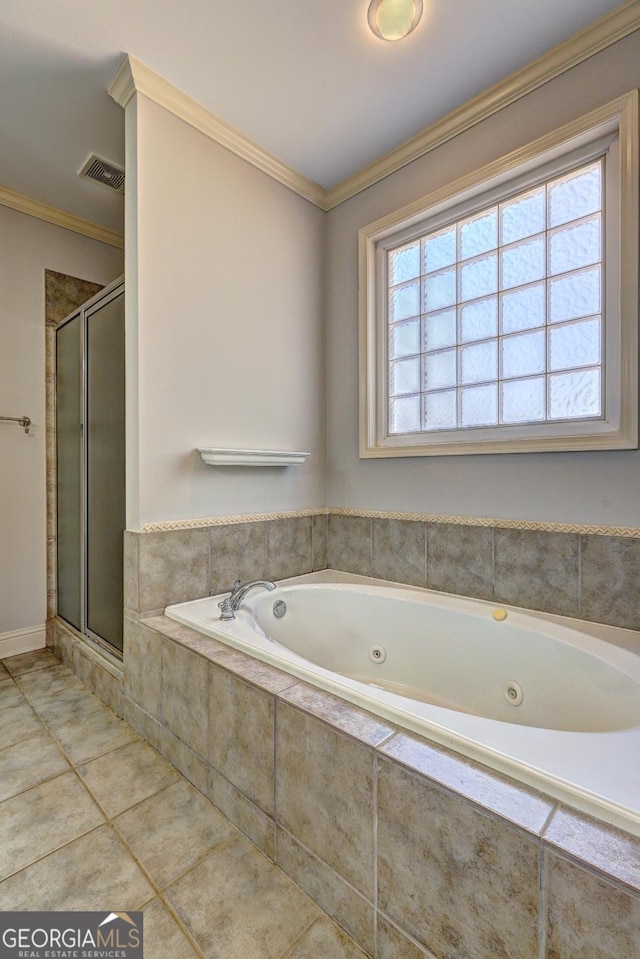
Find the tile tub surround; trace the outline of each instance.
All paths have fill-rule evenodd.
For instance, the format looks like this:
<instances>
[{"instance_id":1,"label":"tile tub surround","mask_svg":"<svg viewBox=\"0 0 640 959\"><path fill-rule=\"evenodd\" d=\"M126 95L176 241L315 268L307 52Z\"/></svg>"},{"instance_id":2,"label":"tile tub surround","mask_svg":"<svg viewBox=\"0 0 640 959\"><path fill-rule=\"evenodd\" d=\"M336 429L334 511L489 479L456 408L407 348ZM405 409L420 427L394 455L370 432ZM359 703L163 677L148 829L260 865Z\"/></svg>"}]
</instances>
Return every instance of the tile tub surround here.
<instances>
[{"instance_id":1,"label":"tile tub surround","mask_svg":"<svg viewBox=\"0 0 640 959\"><path fill-rule=\"evenodd\" d=\"M119 909L144 911L144 954L151 959L333 959L367 959L356 943L214 806L126 724L122 722L48 652L13 657L0 666L0 716L4 728L20 728L23 739L11 746L0 745L0 910L61 911ZM68 683L45 692L47 673L68 673ZM16 711L26 711L34 717L34 729L16 720ZM71 732L81 730L81 739Z\"/></svg>"},{"instance_id":2,"label":"tile tub surround","mask_svg":"<svg viewBox=\"0 0 640 959\"><path fill-rule=\"evenodd\" d=\"M581 955L609 959L640 954L640 840L561 805L546 796L419 737L398 730L369 713L159 615L140 622L128 620L124 680L124 709L129 723L217 805L221 811L349 934L366 954L381 959L573 959ZM194 726L189 728L173 700L187 689L193 706ZM191 682L199 668L208 681Z\"/></svg>"},{"instance_id":3,"label":"tile tub surround","mask_svg":"<svg viewBox=\"0 0 640 959\"><path fill-rule=\"evenodd\" d=\"M126 531L124 535L124 609L135 618L162 612L167 605L229 591L237 577L244 581L267 578L277 580L327 567L327 514L319 510L318 514L222 524L185 529L138 532Z\"/></svg>"},{"instance_id":4,"label":"tile tub surround","mask_svg":"<svg viewBox=\"0 0 640 959\"><path fill-rule=\"evenodd\" d=\"M161 613L167 605L228 591L235 579L281 579L327 568L470 597L622 628L640 629L640 537L551 529L527 529L445 521L441 522L321 511L314 515L252 520L185 529L125 533L125 615L138 619Z\"/></svg>"},{"instance_id":5,"label":"tile tub surround","mask_svg":"<svg viewBox=\"0 0 640 959\"><path fill-rule=\"evenodd\" d=\"M328 518L327 564L329 568L457 594L623 628L640 630L640 538L590 533L482 525L339 514L331 513Z\"/></svg>"}]
</instances>

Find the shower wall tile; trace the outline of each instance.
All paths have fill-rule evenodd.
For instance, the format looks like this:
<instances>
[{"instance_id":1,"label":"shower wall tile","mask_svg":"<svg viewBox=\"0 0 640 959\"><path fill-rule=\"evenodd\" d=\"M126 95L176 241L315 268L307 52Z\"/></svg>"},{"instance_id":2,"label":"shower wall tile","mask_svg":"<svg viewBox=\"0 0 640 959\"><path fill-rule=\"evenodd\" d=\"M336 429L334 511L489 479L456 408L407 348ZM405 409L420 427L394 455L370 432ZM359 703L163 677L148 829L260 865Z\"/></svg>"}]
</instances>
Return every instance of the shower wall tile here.
<instances>
[{"instance_id":1,"label":"shower wall tile","mask_svg":"<svg viewBox=\"0 0 640 959\"><path fill-rule=\"evenodd\" d=\"M479 527L442 523L430 523L427 527L427 584L428 588L450 593L484 599L491 599L493 595L493 530L488 527Z\"/></svg>"},{"instance_id":2,"label":"shower wall tile","mask_svg":"<svg viewBox=\"0 0 640 959\"><path fill-rule=\"evenodd\" d=\"M334 515L330 515L328 525L328 564L330 568L361 575L372 576L372 519L367 517Z\"/></svg>"},{"instance_id":3,"label":"shower wall tile","mask_svg":"<svg viewBox=\"0 0 640 959\"><path fill-rule=\"evenodd\" d=\"M277 519L267 523L267 550L266 573L268 579L276 581L311 571L312 567L312 516L303 516Z\"/></svg>"},{"instance_id":4,"label":"shower wall tile","mask_svg":"<svg viewBox=\"0 0 640 959\"><path fill-rule=\"evenodd\" d=\"M469 955L477 959L531 959L538 954L539 847L537 843L389 762L381 761L378 776L378 907L390 918L441 959L457 959Z\"/></svg>"},{"instance_id":5,"label":"shower wall tile","mask_svg":"<svg viewBox=\"0 0 640 959\"><path fill-rule=\"evenodd\" d=\"M496 601L527 608L574 617L578 615L578 536L574 534L507 529L494 529L495 551L494 596Z\"/></svg>"},{"instance_id":6,"label":"shower wall tile","mask_svg":"<svg viewBox=\"0 0 640 959\"><path fill-rule=\"evenodd\" d=\"M154 718L159 718L161 701L161 664L162 642L160 634L144 625L125 619L124 628L124 645L125 651L123 681L124 694Z\"/></svg>"},{"instance_id":7,"label":"shower wall tile","mask_svg":"<svg viewBox=\"0 0 640 959\"><path fill-rule=\"evenodd\" d=\"M348 932L370 955L374 955L374 936L375 910L372 904L348 885L341 877L302 845L286 830L279 828L277 832L277 863L283 871Z\"/></svg>"},{"instance_id":8,"label":"shower wall tile","mask_svg":"<svg viewBox=\"0 0 640 959\"><path fill-rule=\"evenodd\" d=\"M312 517L312 570L323 570L328 567L327 552L328 518L328 514L317 514Z\"/></svg>"},{"instance_id":9,"label":"shower wall tile","mask_svg":"<svg viewBox=\"0 0 640 959\"><path fill-rule=\"evenodd\" d=\"M421 587L425 587L427 583L426 532L426 525L420 522L373 518L372 523L372 575L378 578Z\"/></svg>"},{"instance_id":10,"label":"shower wall tile","mask_svg":"<svg viewBox=\"0 0 640 959\"><path fill-rule=\"evenodd\" d=\"M369 748L358 744L322 722L279 701L277 708L276 739L276 821L366 897L372 899L374 891L374 752Z\"/></svg>"},{"instance_id":11,"label":"shower wall tile","mask_svg":"<svg viewBox=\"0 0 640 959\"><path fill-rule=\"evenodd\" d=\"M640 540L618 537L592 535L581 537L582 585L582 601L581 616L588 620L638 630L640 626Z\"/></svg>"},{"instance_id":12,"label":"shower wall tile","mask_svg":"<svg viewBox=\"0 0 640 959\"><path fill-rule=\"evenodd\" d=\"M275 822L238 790L223 776L209 766L208 796L211 802L226 815L228 819L271 859L275 860L276 841L275 836Z\"/></svg>"},{"instance_id":13,"label":"shower wall tile","mask_svg":"<svg viewBox=\"0 0 640 959\"><path fill-rule=\"evenodd\" d=\"M150 612L164 609L168 605L203 597L209 595L209 530L204 528L148 533L140 535L138 573L139 591L138 606L140 612Z\"/></svg>"},{"instance_id":14,"label":"shower wall tile","mask_svg":"<svg viewBox=\"0 0 640 959\"><path fill-rule=\"evenodd\" d=\"M215 665L211 665L208 696L209 710L209 764L268 815L273 815L274 805L274 700L272 695L236 677Z\"/></svg>"},{"instance_id":15,"label":"shower wall tile","mask_svg":"<svg viewBox=\"0 0 640 959\"><path fill-rule=\"evenodd\" d=\"M211 527L208 532L210 543L210 594L214 595L230 591L236 578L244 582L267 577L267 536L268 522L254 522Z\"/></svg>"},{"instance_id":16,"label":"shower wall tile","mask_svg":"<svg viewBox=\"0 0 640 959\"><path fill-rule=\"evenodd\" d=\"M546 854L545 884L548 903L547 912L547 946L546 959L575 959L579 957L593 957L599 959L619 959L640 955L640 898L604 881L597 876L552 853Z\"/></svg>"},{"instance_id":17,"label":"shower wall tile","mask_svg":"<svg viewBox=\"0 0 640 959\"><path fill-rule=\"evenodd\" d=\"M203 759L207 757L208 739L208 679L206 662L196 654L167 639L162 639L162 678L161 709L162 719L172 733Z\"/></svg>"}]
</instances>

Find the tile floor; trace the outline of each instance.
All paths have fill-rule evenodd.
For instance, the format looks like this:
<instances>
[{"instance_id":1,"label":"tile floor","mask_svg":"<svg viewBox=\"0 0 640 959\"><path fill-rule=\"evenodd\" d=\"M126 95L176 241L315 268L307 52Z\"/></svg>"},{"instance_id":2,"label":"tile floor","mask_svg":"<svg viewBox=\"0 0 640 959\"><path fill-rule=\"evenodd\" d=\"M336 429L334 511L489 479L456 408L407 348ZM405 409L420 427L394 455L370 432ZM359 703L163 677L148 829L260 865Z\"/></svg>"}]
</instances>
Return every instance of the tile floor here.
<instances>
[{"instance_id":1,"label":"tile floor","mask_svg":"<svg viewBox=\"0 0 640 959\"><path fill-rule=\"evenodd\" d=\"M326 914L153 749L92 694L49 650L40 650L0 661L0 910L56 910L144 911L144 959L365 959L365 954Z\"/></svg>"}]
</instances>

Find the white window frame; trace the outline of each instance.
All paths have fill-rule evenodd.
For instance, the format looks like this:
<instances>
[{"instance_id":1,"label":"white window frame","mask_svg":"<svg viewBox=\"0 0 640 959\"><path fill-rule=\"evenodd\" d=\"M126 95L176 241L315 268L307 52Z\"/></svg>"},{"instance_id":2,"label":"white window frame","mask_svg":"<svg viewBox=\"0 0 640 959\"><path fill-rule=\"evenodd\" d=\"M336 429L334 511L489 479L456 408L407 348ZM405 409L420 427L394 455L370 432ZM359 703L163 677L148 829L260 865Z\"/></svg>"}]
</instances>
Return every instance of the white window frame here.
<instances>
[{"instance_id":1,"label":"white window frame","mask_svg":"<svg viewBox=\"0 0 640 959\"><path fill-rule=\"evenodd\" d=\"M633 91L455 182L366 227L359 231L360 363L360 458L638 448L638 304L639 152L638 91ZM603 153L602 141L606 141L606 182L603 236L605 240L604 341L604 417L594 419L390 434L388 428L388 347L386 250L436 228L554 176L579 161Z\"/></svg>"}]
</instances>

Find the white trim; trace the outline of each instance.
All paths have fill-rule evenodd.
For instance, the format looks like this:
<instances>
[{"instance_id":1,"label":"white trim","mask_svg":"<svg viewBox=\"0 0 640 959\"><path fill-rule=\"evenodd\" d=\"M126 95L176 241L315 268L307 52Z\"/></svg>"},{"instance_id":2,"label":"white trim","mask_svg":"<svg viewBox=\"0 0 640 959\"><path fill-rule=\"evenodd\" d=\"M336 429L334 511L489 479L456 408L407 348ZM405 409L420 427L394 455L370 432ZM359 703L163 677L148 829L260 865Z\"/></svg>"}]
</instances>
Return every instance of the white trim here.
<instances>
[{"instance_id":1,"label":"white trim","mask_svg":"<svg viewBox=\"0 0 640 959\"><path fill-rule=\"evenodd\" d=\"M17 655L36 650L45 648L46 644L46 631L44 623L43 625L21 629L0 634L0 660Z\"/></svg>"},{"instance_id":2,"label":"white trim","mask_svg":"<svg viewBox=\"0 0 640 959\"><path fill-rule=\"evenodd\" d=\"M326 190L279 159L169 83L131 55L126 55L108 88L108 93L124 108L136 92L141 93L323 210L329 211L389 175L434 149L640 28L640 0L628 1L523 68L481 93L350 177Z\"/></svg>"},{"instance_id":3,"label":"white trim","mask_svg":"<svg viewBox=\"0 0 640 959\"><path fill-rule=\"evenodd\" d=\"M374 184L498 112L502 109L640 28L640 0L630 0L523 68L484 91L347 179L326 191L325 210L331 210Z\"/></svg>"},{"instance_id":4,"label":"white trim","mask_svg":"<svg viewBox=\"0 0 640 959\"><path fill-rule=\"evenodd\" d=\"M107 91L124 108L136 92L142 94L174 115L293 191L324 210L326 190L282 161L161 77L134 57L126 55Z\"/></svg>"},{"instance_id":5,"label":"white trim","mask_svg":"<svg viewBox=\"0 0 640 959\"><path fill-rule=\"evenodd\" d=\"M124 249L124 238L122 234L84 219L75 215L0 186L0 205L8 207L17 211L34 217L79 234L120 249Z\"/></svg>"},{"instance_id":6,"label":"white trim","mask_svg":"<svg viewBox=\"0 0 640 959\"><path fill-rule=\"evenodd\" d=\"M638 90L629 93L422 198L364 228L359 231L360 417L360 458L537 451L637 448L637 435L638 211ZM612 286L618 290L614 313L620 310L620 338L613 365L619 369L620 401L613 404L613 417L598 424L574 422L556 425L509 427L471 431L444 431L440 434L387 435L382 407L386 405L381 343L384 336L379 329L378 303L386 293L377 289L381 276L376 264L378 247L391 237L398 238L417 227L424 218L435 216L452 205L485 195L567 153L583 147L592 139L619 132L620 234L619 273Z\"/></svg>"}]
</instances>

